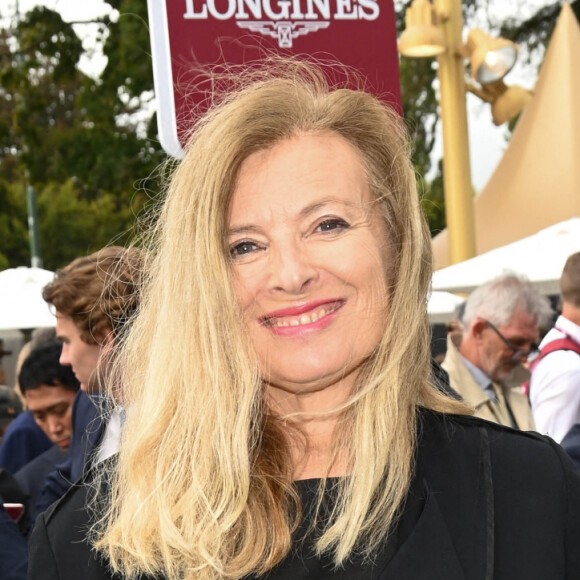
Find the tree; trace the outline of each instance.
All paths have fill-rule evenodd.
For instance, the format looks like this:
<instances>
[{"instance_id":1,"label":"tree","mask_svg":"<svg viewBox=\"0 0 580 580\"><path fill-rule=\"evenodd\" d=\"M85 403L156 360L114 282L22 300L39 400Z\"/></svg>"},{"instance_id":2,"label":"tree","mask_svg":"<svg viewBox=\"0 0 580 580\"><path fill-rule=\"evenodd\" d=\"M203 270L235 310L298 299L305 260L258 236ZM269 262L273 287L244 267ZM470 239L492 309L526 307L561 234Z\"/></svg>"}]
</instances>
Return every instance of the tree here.
<instances>
[{"instance_id":1,"label":"tree","mask_svg":"<svg viewBox=\"0 0 580 580\"><path fill-rule=\"evenodd\" d=\"M76 257L97 251L106 243L125 243L131 235L132 214L130 202L119 208L115 196L110 193L103 193L92 200L84 196L77 179L72 178L64 183L49 183L38 193L38 213L44 217L40 223L40 235L43 240L54 239L54 243L45 244L43 248L44 261L48 264L66 264ZM54 232L59 232L58 238L52 238Z\"/></svg>"},{"instance_id":2,"label":"tree","mask_svg":"<svg viewBox=\"0 0 580 580\"><path fill-rule=\"evenodd\" d=\"M530 19L523 21L513 18L509 19L500 26L500 35L513 41L527 48L528 60L535 53L543 53L544 48L548 45L550 39L562 7L562 2L557 2L546 6L538 10ZM578 20L580 20L580 0L573 0L570 5Z\"/></svg>"},{"instance_id":3,"label":"tree","mask_svg":"<svg viewBox=\"0 0 580 580\"><path fill-rule=\"evenodd\" d=\"M152 90L153 83L145 4L131 0L122 0L114 3L121 13L116 23L104 18L101 23L109 63L99 80L83 75L77 67L84 49L71 23L64 23L58 13L39 6L28 13L14 27L0 31L0 183L10 194L0 206L0 224L9 223L12 229L3 230L10 239L0 247L0 268L28 263L28 249L24 190L26 182L33 185L38 194L41 240L45 267L53 269L88 251L104 246L116 237L125 242L131 237L134 219L148 199L150 190L159 190L159 186L150 182L155 179L155 169L166 158L154 136L154 124L148 117L133 123L133 118L143 104L141 94Z\"/></svg>"},{"instance_id":4,"label":"tree","mask_svg":"<svg viewBox=\"0 0 580 580\"><path fill-rule=\"evenodd\" d=\"M12 183L0 178L0 270L13 266L29 263L29 250L27 220L26 199L24 189L24 184L16 182Z\"/></svg>"}]
</instances>

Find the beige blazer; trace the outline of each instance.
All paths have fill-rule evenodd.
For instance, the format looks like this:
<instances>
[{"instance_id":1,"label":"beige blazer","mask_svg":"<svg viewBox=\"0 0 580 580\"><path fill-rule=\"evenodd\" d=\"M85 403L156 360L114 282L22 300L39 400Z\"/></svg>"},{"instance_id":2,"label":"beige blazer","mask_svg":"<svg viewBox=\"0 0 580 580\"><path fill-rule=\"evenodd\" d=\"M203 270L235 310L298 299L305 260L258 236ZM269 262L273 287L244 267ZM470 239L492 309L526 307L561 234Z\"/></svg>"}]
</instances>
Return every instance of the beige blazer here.
<instances>
[{"instance_id":1,"label":"beige blazer","mask_svg":"<svg viewBox=\"0 0 580 580\"><path fill-rule=\"evenodd\" d=\"M507 407L506 400L509 404L520 430L535 430L535 425L533 419L529 402L526 396L518 389L505 388L493 381L492 386L499 400L495 404L475 380L461 358L458 351L449 336L447 342L447 352L442 366L449 374L451 386L463 397L464 401L475 409L474 415L478 417L511 427L513 426Z\"/></svg>"}]
</instances>

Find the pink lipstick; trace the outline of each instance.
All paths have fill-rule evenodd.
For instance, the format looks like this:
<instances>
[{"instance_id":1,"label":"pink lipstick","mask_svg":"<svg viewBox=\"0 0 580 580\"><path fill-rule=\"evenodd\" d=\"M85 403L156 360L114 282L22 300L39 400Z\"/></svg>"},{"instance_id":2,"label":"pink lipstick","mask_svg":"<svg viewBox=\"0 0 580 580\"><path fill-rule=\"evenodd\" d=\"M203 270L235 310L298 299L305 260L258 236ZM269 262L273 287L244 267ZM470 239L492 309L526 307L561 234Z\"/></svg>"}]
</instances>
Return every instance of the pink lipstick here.
<instances>
[{"instance_id":1,"label":"pink lipstick","mask_svg":"<svg viewBox=\"0 0 580 580\"><path fill-rule=\"evenodd\" d=\"M305 332L309 332L326 327L334 318L336 312L346 303L341 299L324 300L314 301L273 311L261 318L260 323L276 334L284 336L294 336Z\"/></svg>"}]
</instances>

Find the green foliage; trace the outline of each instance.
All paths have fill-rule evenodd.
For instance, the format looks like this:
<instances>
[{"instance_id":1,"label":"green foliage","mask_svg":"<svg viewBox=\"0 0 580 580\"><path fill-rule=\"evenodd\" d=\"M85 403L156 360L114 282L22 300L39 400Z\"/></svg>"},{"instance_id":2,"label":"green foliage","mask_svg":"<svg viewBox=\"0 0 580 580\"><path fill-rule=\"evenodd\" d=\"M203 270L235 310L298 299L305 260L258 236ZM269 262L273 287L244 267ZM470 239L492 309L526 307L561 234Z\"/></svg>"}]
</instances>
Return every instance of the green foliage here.
<instances>
[{"instance_id":1,"label":"green foliage","mask_svg":"<svg viewBox=\"0 0 580 580\"><path fill-rule=\"evenodd\" d=\"M26 199L24 185L20 183L12 183L0 178L0 270L13 265L21 265L29 262L29 250Z\"/></svg>"},{"instance_id":2,"label":"green foliage","mask_svg":"<svg viewBox=\"0 0 580 580\"><path fill-rule=\"evenodd\" d=\"M64 22L58 13L40 6L27 13L14 28L0 30L0 224L2 237L0 269L30 263L27 224L25 188L27 182L36 190L40 230L40 244L45 268L52 269L64 265L75 257L95 250L113 241L127 242L131 237L135 218L141 211L150 191L159 189L154 169L166 159L146 116L135 121L135 115L152 95L153 81L145 3L135 0L119 0L111 3L120 13L117 23L104 18L99 23L108 64L100 78L94 79L83 74L78 67L83 51L82 44L72 25Z\"/></svg>"},{"instance_id":3,"label":"green foliage","mask_svg":"<svg viewBox=\"0 0 580 580\"><path fill-rule=\"evenodd\" d=\"M433 87L433 82L436 76L433 59L419 59L401 58L400 63L400 73L402 92L402 100L404 115L412 141L413 160L419 174L424 175L429 172L431 165L431 154L435 138L435 126L439 118L437 95Z\"/></svg>"},{"instance_id":4,"label":"green foliage","mask_svg":"<svg viewBox=\"0 0 580 580\"><path fill-rule=\"evenodd\" d=\"M431 235L434 236L443 230L446 226L445 201L444 197L443 174L442 160L438 161L438 171L436 177L429 182L425 184L425 192L421 199L422 207L429 224Z\"/></svg>"},{"instance_id":5,"label":"green foliage","mask_svg":"<svg viewBox=\"0 0 580 580\"><path fill-rule=\"evenodd\" d=\"M550 40L553 31L562 8L562 2L555 2L540 9L528 20L522 21L512 18L503 23L500 29L500 35L513 41L522 46L527 47L528 57L540 48L546 47ZM578 20L580 20L580 0L573 0L570 4Z\"/></svg>"},{"instance_id":6,"label":"green foliage","mask_svg":"<svg viewBox=\"0 0 580 580\"><path fill-rule=\"evenodd\" d=\"M62 267L79 255L84 255L95 251L112 242L123 244L131 237L131 230L127 228L133 218L130 199L119 209L117 200L111 193L104 193L94 200L84 197L77 181L73 178L62 184L49 183L37 194L38 213L43 216L40 227L40 238L48 243L43 243L42 250L45 265L50 264L52 268ZM59 232L57 237L53 238L55 232Z\"/></svg>"}]
</instances>

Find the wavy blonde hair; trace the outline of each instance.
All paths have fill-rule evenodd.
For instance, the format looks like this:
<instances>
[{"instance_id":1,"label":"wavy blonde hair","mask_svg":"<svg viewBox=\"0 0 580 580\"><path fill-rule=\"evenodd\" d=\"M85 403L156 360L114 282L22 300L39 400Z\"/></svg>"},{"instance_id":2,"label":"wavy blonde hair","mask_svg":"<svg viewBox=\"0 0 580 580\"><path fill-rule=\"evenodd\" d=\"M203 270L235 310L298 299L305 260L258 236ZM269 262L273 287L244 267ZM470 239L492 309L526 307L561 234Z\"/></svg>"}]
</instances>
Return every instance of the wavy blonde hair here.
<instances>
[{"instance_id":1,"label":"wavy blonde hair","mask_svg":"<svg viewBox=\"0 0 580 580\"><path fill-rule=\"evenodd\" d=\"M300 133L333 132L347 139L362 155L370 184L387 224L393 256L389 271L389 314L384 335L373 356L365 363L355 393L343 413L336 439L351 466L350 477L342 478L331 520L316 539L317 552L331 552L337 567L355 553L371 557L392 529L412 478L418 407L423 406L444 411L465 410L433 388L430 379L429 329L426 308L431 275L430 237L420 207L405 129L399 116L389 106L361 90L330 89L323 73L312 65L291 61L269 70L217 103L194 127L184 159L174 173L159 220L155 256L138 315L121 356L125 402L130 410L104 515L95 527L95 544L116 570L129 577L144 573L191 579L233 579L269 570L288 553L301 506L292 482L293 466L286 433L265 406L258 366L233 294L228 250L226 244L227 212L240 166L249 155Z\"/></svg>"}]
</instances>

